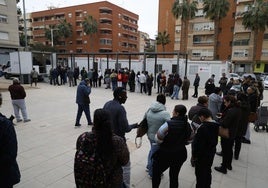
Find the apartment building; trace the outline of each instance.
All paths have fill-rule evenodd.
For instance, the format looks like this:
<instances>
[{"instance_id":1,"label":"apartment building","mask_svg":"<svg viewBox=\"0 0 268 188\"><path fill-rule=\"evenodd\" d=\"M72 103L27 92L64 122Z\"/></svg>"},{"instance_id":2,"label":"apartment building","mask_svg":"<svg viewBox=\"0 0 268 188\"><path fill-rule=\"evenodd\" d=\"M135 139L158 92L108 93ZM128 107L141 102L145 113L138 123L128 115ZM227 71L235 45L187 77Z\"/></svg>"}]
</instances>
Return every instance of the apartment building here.
<instances>
[{"instance_id":1,"label":"apartment building","mask_svg":"<svg viewBox=\"0 0 268 188\"><path fill-rule=\"evenodd\" d=\"M100 52L139 52L139 42L138 23L139 17L138 15L106 1L99 2L68 7L51 9L32 13L33 41L35 43L42 43L45 45L53 45L52 41L48 40L45 36L45 28L50 29L53 35L54 30L52 29L53 25L59 24L59 21L64 19L72 25L72 36L66 39L61 38L59 44L53 44L60 52L67 53L77 53ZM97 22L98 32L92 38L84 33L82 23L87 16L91 15Z\"/></svg>"},{"instance_id":2,"label":"apartment building","mask_svg":"<svg viewBox=\"0 0 268 188\"><path fill-rule=\"evenodd\" d=\"M4 64L8 61L9 57L9 52L15 51L18 50L19 46L18 26L17 9L16 1L6 0L0 0L0 64Z\"/></svg>"},{"instance_id":3,"label":"apartment building","mask_svg":"<svg viewBox=\"0 0 268 188\"><path fill-rule=\"evenodd\" d=\"M268 31L266 31L262 34L258 35L257 50L256 59L258 63L253 66L253 40L254 42L253 33L251 30L246 30L242 24L242 13L247 10L247 5L254 2L254 0L235 0L229 1L230 7L226 17L221 20L219 27L219 31L216 54L214 59L214 39L215 29L214 22L206 18L203 12L203 0L196 0L198 3L197 7L198 9L194 18L188 21L187 38L183 41L187 41L186 47L189 59L192 60L197 60L206 62L207 60L219 60L232 62L232 72L252 72L254 68L254 72L268 72ZM180 43L181 39L181 19L175 19L171 11L174 1L175 0L159 0L159 9L158 32L167 31L170 36L171 42L165 47L167 51L181 51ZM157 46L157 51L162 51L161 46Z\"/></svg>"},{"instance_id":4,"label":"apartment building","mask_svg":"<svg viewBox=\"0 0 268 188\"><path fill-rule=\"evenodd\" d=\"M31 45L33 44L33 40L32 25L32 18L31 13L27 13L25 14L26 18L26 27L27 41L27 45ZM21 36L25 34L24 27L24 15L22 14L19 19L19 36Z\"/></svg>"},{"instance_id":5,"label":"apartment building","mask_svg":"<svg viewBox=\"0 0 268 188\"><path fill-rule=\"evenodd\" d=\"M254 0L237 0L236 4L235 25L234 30L234 34L232 50L232 61L235 65L234 70L236 72L250 72L253 59L254 34L251 30L246 30L242 24L242 13L247 11L249 4L254 2ZM264 32L259 33L257 39L257 43L256 57L257 63L254 67L254 72L268 72L268 29Z\"/></svg>"}]
</instances>

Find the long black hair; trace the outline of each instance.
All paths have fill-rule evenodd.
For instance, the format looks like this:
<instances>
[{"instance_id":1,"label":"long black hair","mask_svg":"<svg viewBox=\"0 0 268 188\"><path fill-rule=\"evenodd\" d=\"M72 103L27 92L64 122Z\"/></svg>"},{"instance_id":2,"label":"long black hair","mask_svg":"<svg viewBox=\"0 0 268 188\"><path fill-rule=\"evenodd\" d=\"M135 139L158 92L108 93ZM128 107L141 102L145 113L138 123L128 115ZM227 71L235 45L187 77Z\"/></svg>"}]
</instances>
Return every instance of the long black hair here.
<instances>
[{"instance_id":1,"label":"long black hair","mask_svg":"<svg viewBox=\"0 0 268 188\"><path fill-rule=\"evenodd\" d=\"M93 129L96 135L97 143L97 151L101 154L103 158L109 157L109 155L111 155L113 151L113 147L112 136L113 136L112 129L112 121L109 112L103 109L96 109L94 113L93 126L94 126Z\"/></svg>"}]
</instances>

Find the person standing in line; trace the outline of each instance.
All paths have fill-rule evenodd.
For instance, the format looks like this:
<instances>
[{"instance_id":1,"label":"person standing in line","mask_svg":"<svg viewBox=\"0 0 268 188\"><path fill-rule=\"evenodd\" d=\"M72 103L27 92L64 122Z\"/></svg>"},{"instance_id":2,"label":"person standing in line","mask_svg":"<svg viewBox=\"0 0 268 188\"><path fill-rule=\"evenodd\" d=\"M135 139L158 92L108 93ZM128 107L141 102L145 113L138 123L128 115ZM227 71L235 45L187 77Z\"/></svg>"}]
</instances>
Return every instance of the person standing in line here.
<instances>
[{"instance_id":1,"label":"person standing in line","mask_svg":"<svg viewBox=\"0 0 268 188\"><path fill-rule=\"evenodd\" d=\"M221 137L222 158L222 162L220 166L213 168L217 171L221 173L226 174L228 168L228 170L232 170L233 149L234 141L237 134L237 130L239 126L239 122L241 115L241 109L237 106L237 102L235 97L230 95L226 95L223 100L225 108L222 113L220 118L219 121L220 126L229 130L229 138L227 138Z\"/></svg>"},{"instance_id":2,"label":"person standing in line","mask_svg":"<svg viewBox=\"0 0 268 188\"><path fill-rule=\"evenodd\" d=\"M101 70L98 70L98 86L101 87L101 82L103 78L103 76Z\"/></svg>"},{"instance_id":3,"label":"person standing in line","mask_svg":"<svg viewBox=\"0 0 268 188\"><path fill-rule=\"evenodd\" d=\"M143 92L146 94L147 93L146 86L146 76L144 71L143 70L139 76L140 88L140 93L144 93Z\"/></svg>"},{"instance_id":4,"label":"person standing in line","mask_svg":"<svg viewBox=\"0 0 268 188\"><path fill-rule=\"evenodd\" d=\"M194 134L196 133L201 124L201 122L197 114L203 108L208 108L208 97L206 96L199 96L198 99L198 103L194 106L191 107L188 113L189 120L191 120L191 126L194 132ZM193 143L191 143L191 154L192 154L190 162L191 162L192 167L196 166L195 165L193 156L193 152L194 148L193 147ZM193 138L194 140L194 137Z\"/></svg>"},{"instance_id":5,"label":"person standing in line","mask_svg":"<svg viewBox=\"0 0 268 188\"><path fill-rule=\"evenodd\" d=\"M69 85L69 87L74 86L74 72L69 66L67 70L67 74Z\"/></svg>"},{"instance_id":6,"label":"person standing in line","mask_svg":"<svg viewBox=\"0 0 268 188\"><path fill-rule=\"evenodd\" d=\"M127 85L129 78L129 71L128 70L124 70L122 74L122 87L126 89L127 89Z\"/></svg>"},{"instance_id":7,"label":"person standing in line","mask_svg":"<svg viewBox=\"0 0 268 188\"><path fill-rule=\"evenodd\" d=\"M117 76L117 87L123 87L122 83L123 75L123 70L119 70Z\"/></svg>"},{"instance_id":8,"label":"person standing in line","mask_svg":"<svg viewBox=\"0 0 268 188\"><path fill-rule=\"evenodd\" d=\"M223 93L223 96L227 95L228 89L227 91L227 86L228 78L227 78L225 73L222 73L222 76L219 81L220 87Z\"/></svg>"},{"instance_id":9,"label":"person standing in line","mask_svg":"<svg viewBox=\"0 0 268 188\"><path fill-rule=\"evenodd\" d=\"M140 92L141 85L139 79L140 75L140 71L138 71L135 77L135 83L136 87L135 88L135 92L138 93Z\"/></svg>"},{"instance_id":10,"label":"person standing in line","mask_svg":"<svg viewBox=\"0 0 268 188\"><path fill-rule=\"evenodd\" d=\"M14 78L13 80L13 84L9 86L8 90L9 90L12 101L12 103L16 120L18 121L16 122L21 122L22 120L21 116L19 111L21 111L24 122L28 122L31 121L28 117L26 109L25 99L26 95L26 93L23 86L22 86L17 78Z\"/></svg>"},{"instance_id":11,"label":"person standing in line","mask_svg":"<svg viewBox=\"0 0 268 188\"><path fill-rule=\"evenodd\" d=\"M111 75L110 73L110 77L112 84L112 89L114 92L115 88L117 88L117 74L115 70L113 68Z\"/></svg>"},{"instance_id":12,"label":"person standing in line","mask_svg":"<svg viewBox=\"0 0 268 188\"><path fill-rule=\"evenodd\" d=\"M131 70L131 72L129 76L129 80L128 84L129 82L130 92L135 92L135 82L136 72L135 74L134 70Z\"/></svg>"},{"instance_id":13,"label":"person standing in line","mask_svg":"<svg viewBox=\"0 0 268 188\"><path fill-rule=\"evenodd\" d=\"M205 108L203 108L199 110L198 115L199 118L202 123L198 129L193 142L193 155L195 166L196 184L196 188L210 188L211 184L212 177L211 174L211 169L215 155L217 143L218 143L218 135L219 125L216 121L212 119L212 115L209 109Z\"/></svg>"},{"instance_id":14,"label":"person standing in line","mask_svg":"<svg viewBox=\"0 0 268 188\"><path fill-rule=\"evenodd\" d=\"M115 134L121 137L126 141L125 135L126 133L131 131L133 128L137 128L138 124L139 123L131 124L131 125L128 123L126 110L122 104L126 103L127 97L127 91L122 87L118 87L114 90L113 94L114 98L111 100L105 103L103 109L108 111L111 115L112 121L112 129ZM123 172L124 186L128 188L130 187L130 161L124 166L123 167Z\"/></svg>"},{"instance_id":15,"label":"person standing in line","mask_svg":"<svg viewBox=\"0 0 268 188\"><path fill-rule=\"evenodd\" d=\"M33 68L30 74L31 78L31 87L34 81L35 84L35 88L37 86L38 76L38 72L34 69L36 68Z\"/></svg>"},{"instance_id":16,"label":"person standing in line","mask_svg":"<svg viewBox=\"0 0 268 188\"><path fill-rule=\"evenodd\" d=\"M179 75L177 74L175 74L173 81L173 92L171 96L171 100L172 98L173 100L174 96L177 101L179 98L179 92L182 85L182 81Z\"/></svg>"},{"instance_id":17,"label":"person standing in line","mask_svg":"<svg viewBox=\"0 0 268 188\"><path fill-rule=\"evenodd\" d=\"M212 78L210 78L206 81L205 86L205 94L208 96L214 92L215 86L214 82Z\"/></svg>"},{"instance_id":18,"label":"person standing in line","mask_svg":"<svg viewBox=\"0 0 268 188\"><path fill-rule=\"evenodd\" d=\"M80 73L81 77L81 80L86 80L84 79L88 78L88 74L86 70L85 71L85 67L83 67Z\"/></svg>"},{"instance_id":19,"label":"person standing in line","mask_svg":"<svg viewBox=\"0 0 268 188\"><path fill-rule=\"evenodd\" d=\"M91 92L90 81L87 77L86 79L81 81L77 88L76 100L77 106L78 104L78 109L76 119L75 127L77 127L81 126L80 121L82 114L82 112L84 112L86 116L88 123L88 125L92 125L93 124L91 120L90 111L90 100L89 96Z\"/></svg>"},{"instance_id":20,"label":"person standing in line","mask_svg":"<svg viewBox=\"0 0 268 188\"><path fill-rule=\"evenodd\" d=\"M161 81L161 72L159 72L157 76L157 81L156 79L157 83L157 93L160 93Z\"/></svg>"},{"instance_id":21,"label":"person standing in line","mask_svg":"<svg viewBox=\"0 0 268 188\"><path fill-rule=\"evenodd\" d=\"M167 81L165 71L164 69L161 73L160 86L160 93L165 93Z\"/></svg>"},{"instance_id":22,"label":"person standing in line","mask_svg":"<svg viewBox=\"0 0 268 188\"><path fill-rule=\"evenodd\" d=\"M3 188L11 188L16 184L20 182L20 177L21 177L19 168L18 164L16 160L17 156L18 146L16 134L12 121L9 117L9 119L5 116L0 113L0 187ZM0 107L2 104L2 95L0 92Z\"/></svg>"},{"instance_id":23,"label":"person standing in line","mask_svg":"<svg viewBox=\"0 0 268 188\"><path fill-rule=\"evenodd\" d=\"M186 114L187 110L184 105L175 105L172 118L161 126L157 132L155 139L159 145L159 149L154 153L153 158L153 167L152 188L158 188L160 184L161 180L161 174L169 168L169 172L170 186L168 187L179 187L178 178L180 170L183 164L187 158L187 151L185 146L191 134L191 129Z\"/></svg>"},{"instance_id":24,"label":"person standing in line","mask_svg":"<svg viewBox=\"0 0 268 188\"><path fill-rule=\"evenodd\" d=\"M152 168L152 163L153 165L152 158L153 154L159 149L159 145L155 142L155 135L162 124L163 125L166 121L170 120L170 116L169 112L166 111L165 102L166 104L166 96L163 94L158 94L155 102L152 103L149 109L145 115L146 119L147 119L148 127L147 135L150 142L151 147L148 156L148 160L146 168L146 171L148 171L149 176L151 179L153 171Z\"/></svg>"},{"instance_id":25,"label":"person standing in line","mask_svg":"<svg viewBox=\"0 0 268 188\"><path fill-rule=\"evenodd\" d=\"M247 95L245 93L241 92L240 91L237 95L237 99L239 106L239 107L241 110L241 114L239 122L240 122L239 125L237 129L237 133L235 138L234 149L234 159L238 160L239 157L242 144L242 139L245 134L246 134L248 123L248 117L250 113L250 106Z\"/></svg>"},{"instance_id":26,"label":"person standing in line","mask_svg":"<svg viewBox=\"0 0 268 188\"><path fill-rule=\"evenodd\" d=\"M194 87L194 95L193 93L192 97L197 98L198 96L198 88L200 80L200 78L197 72L196 75L193 85Z\"/></svg>"},{"instance_id":27,"label":"person standing in line","mask_svg":"<svg viewBox=\"0 0 268 188\"><path fill-rule=\"evenodd\" d=\"M117 188L123 188L123 175L122 166L128 163L129 159L129 152L126 144L124 140L120 137L112 133L112 123L110 115L108 111L102 109L98 109L94 111L93 127L91 132L86 132L80 135L77 140L76 146L76 150L74 166L74 170L75 182L77 187L94 187ZM99 165L103 165L105 172L106 177L92 177L93 175L88 166L93 166L97 163L88 165L95 162L92 158L94 154L102 159ZM98 179L105 178L103 182Z\"/></svg>"},{"instance_id":28,"label":"person standing in line","mask_svg":"<svg viewBox=\"0 0 268 188\"><path fill-rule=\"evenodd\" d=\"M219 87L215 87L214 91L210 96L209 94L209 98L208 107L212 114L212 118L215 120L218 120L216 116L217 116L217 113L220 113L222 104L223 102L223 100L221 96L222 96L222 92L220 88Z\"/></svg>"},{"instance_id":29,"label":"person standing in line","mask_svg":"<svg viewBox=\"0 0 268 188\"><path fill-rule=\"evenodd\" d=\"M258 98L256 90L257 89L253 86L248 86L247 89L248 100L250 107L250 112L252 112L256 113L257 112L258 104L257 106L258 102ZM250 122L248 122L247 130L246 133L242 139L242 143L249 144L251 144L250 135Z\"/></svg>"},{"instance_id":30,"label":"person standing in line","mask_svg":"<svg viewBox=\"0 0 268 188\"><path fill-rule=\"evenodd\" d=\"M188 76L184 76L184 79L182 83L182 96L183 94L182 100L188 100L188 95L190 84L190 82L188 78L186 77Z\"/></svg>"},{"instance_id":31,"label":"person standing in line","mask_svg":"<svg viewBox=\"0 0 268 188\"><path fill-rule=\"evenodd\" d=\"M98 87L98 73L96 69L91 70L93 71L92 75L93 87ZM92 86L91 85L91 87L92 87Z\"/></svg>"},{"instance_id":32,"label":"person standing in line","mask_svg":"<svg viewBox=\"0 0 268 188\"><path fill-rule=\"evenodd\" d=\"M154 80L153 75L154 74L150 74L150 76L149 74L146 80L146 86L148 91L148 95L150 96L152 92L153 82L153 78Z\"/></svg>"},{"instance_id":33,"label":"person standing in line","mask_svg":"<svg viewBox=\"0 0 268 188\"><path fill-rule=\"evenodd\" d=\"M74 85L77 86L77 79L79 79L79 68L77 65L74 69Z\"/></svg>"}]
</instances>

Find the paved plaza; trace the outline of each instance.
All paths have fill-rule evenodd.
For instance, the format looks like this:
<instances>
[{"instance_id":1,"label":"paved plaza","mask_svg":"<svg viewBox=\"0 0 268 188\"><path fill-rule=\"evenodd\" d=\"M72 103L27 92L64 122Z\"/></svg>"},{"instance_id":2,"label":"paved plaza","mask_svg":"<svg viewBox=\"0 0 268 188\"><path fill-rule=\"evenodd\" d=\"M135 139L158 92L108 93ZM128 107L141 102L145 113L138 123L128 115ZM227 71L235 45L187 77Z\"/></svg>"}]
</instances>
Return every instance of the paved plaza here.
<instances>
[{"instance_id":1,"label":"paved plaza","mask_svg":"<svg viewBox=\"0 0 268 188\"><path fill-rule=\"evenodd\" d=\"M31 87L28 85L24 85L27 94L26 101L28 115L31 121L26 123L21 122L17 123L15 127L18 141L18 161L21 173L21 182L14 187L17 188L74 188L75 184L73 172L73 168L76 139L82 133L91 129L91 126L87 126L87 122L83 113L80 123L83 125L79 128L74 128L77 106L75 102L76 91L76 87L60 86L52 86L46 83L38 83L38 87ZM255 132L251 125L251 145L243 144L239 160L233 160L233 170L224 175L212 169L212 188L266 188L268 185L268 133L264 132ZM128 146L130 150L131 166L131 187L140 188L147 188L151 187L151 181L145 171L147 156L149 149L149 143L145 135L141 148L137 149L135 146L135 138L136 130L126 134ZM156 98L156 91L154 90L152 96L138 93L128 93L128 98L125 106L129 123L133 123L141 121L144 114L149 106ZM179 177L179 184L181 188L195 188L195 178L194 169L190 164L190 145L187 145L188 159L183 165ZM90 107L92 116L95 109L102 108L105 102L113 98L111 90L107 89L101 88L93 88L91 95L91 103ZM8 90L2 90L3 98L3 104L0 111L7 116L14 114ZM191 97L187 101L167 99L167 110L171 113L175 104L182 104L186 105L188 109L197 103L197 99ZM169 180L168 171L166 171L161 182L161 188L169 188ZM4 89L11 81L0 78L0 89ZM213 168L221 163L221 157L215 156ZM268 101L268 91L264 91L264 100ZM204 95L204 90L200 88L199 93ZM191 88L189 94L191 96L194 88Z\"/></svg>"}]
</instances>

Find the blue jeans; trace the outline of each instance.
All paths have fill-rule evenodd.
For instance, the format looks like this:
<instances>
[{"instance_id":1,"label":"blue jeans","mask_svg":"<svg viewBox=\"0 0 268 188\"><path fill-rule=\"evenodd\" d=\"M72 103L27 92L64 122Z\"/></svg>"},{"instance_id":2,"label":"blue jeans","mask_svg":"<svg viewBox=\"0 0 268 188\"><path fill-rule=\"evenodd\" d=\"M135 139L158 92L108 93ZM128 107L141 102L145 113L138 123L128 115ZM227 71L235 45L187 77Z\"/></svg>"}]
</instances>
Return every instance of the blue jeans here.
<instances>
[{"instance_id":1,"label":"blue jeans","mask_svg":"<svg viewBox=\"0 0 268 188\"><path fill-rule=\"evenodd\" d=\"M171 96L172 100L175 96L176 99L179 99L179 93L180 87L178 85L174 85L173 90L173 94Z\"/></svg>"},{"instance_id":2,"label":"blue jeans","mask_svg":"<svg viewBox=\"0 0 268 188\"><path fill-rule=\"evenodd\" d=\"M79 124L82 114L83 110L85 114L88 122L88 124L92 124L90 113L90 111L89 104L78 104L78 108L76 120L76 124Z\"/></svg>"},{"instance_id":3,"label":"blue jeans","mask_svg":"<svg viewBox=\"0 0 268 188\"><path fill-rule=\"evenodd\" d=\"M123 187L126 188L130 188L130 182L131 170L130 172L131 167L131 163L130 161L124 166L122 166L123 172Z\"/></svg>"},{"instance_id":4,"label":"blue jeans","mask_svg":"<svg viewBox=\"0 0 268 188\"><path fill-rule=\"evenodd\" d=\"M152 177L153 171L152 167L153 163L153 161L152 157L155 152L159 149L159 145L153 140L151 140L149 139L151 147L151 148L148 155L148 160L146 168L150 171L148 172L151 177Z\"/></svg>"}]
</instances>

